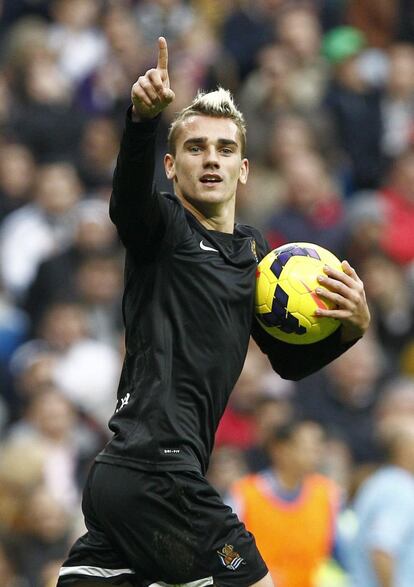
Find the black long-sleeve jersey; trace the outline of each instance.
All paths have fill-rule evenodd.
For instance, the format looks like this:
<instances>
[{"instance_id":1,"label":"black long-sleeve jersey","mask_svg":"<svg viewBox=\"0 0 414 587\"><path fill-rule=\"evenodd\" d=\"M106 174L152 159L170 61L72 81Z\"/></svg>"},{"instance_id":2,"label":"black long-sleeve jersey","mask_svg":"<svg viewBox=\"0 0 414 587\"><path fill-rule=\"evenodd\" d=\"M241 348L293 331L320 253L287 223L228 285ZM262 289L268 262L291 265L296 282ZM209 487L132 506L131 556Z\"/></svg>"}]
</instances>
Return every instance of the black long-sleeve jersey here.
<instances>
[{"instance_id":1,"label":"black long-sleeve jersey","mask_svg":"<svg viewBox=\"0 0 414 587\"><path fill-rule=\"evenodd\" d=\"M268 252L268 247L259 230L236 223L233 234L206 230L174 195L158 193L153 187L154 153L157 119L134 123L128 115L114 177L110 214L126 250L123 314L126 330L126 353L119 385L117 407L109 424L114 436L96 460L148 470L189 470L206 472L216 429L236 381L242 369L251 333L275 369L284 378L299 379L317 370L343 352L350 345L340 345L338 331L323 342L311 346L289 345L275 340L262 330L254 317L254 293L257 262Z\"/></svg>"}]
</instances>

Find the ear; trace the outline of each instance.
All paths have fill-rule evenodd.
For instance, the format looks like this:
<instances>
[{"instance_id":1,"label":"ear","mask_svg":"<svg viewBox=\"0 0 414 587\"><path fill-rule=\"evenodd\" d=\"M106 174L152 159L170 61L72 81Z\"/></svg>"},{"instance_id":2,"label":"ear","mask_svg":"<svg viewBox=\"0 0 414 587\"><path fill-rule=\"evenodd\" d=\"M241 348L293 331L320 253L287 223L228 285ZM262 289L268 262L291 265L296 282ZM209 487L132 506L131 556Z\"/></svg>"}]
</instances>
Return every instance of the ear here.
<instances>
[{"instance_id":1,"label":"ear","mask_svg":"<svg viewBox=\"0 0 414 587\"><path fill-rule=\"evenodd\" d=\"M239 178L240 183L245 184L246 184L248 178L249 170L249 163L248 159L244 158L241 163Z\"/></svg>"},{"instance_id":2,"label":"ear","mask_svg":"<svg viewBox=\"0 0 414 587\"><path fill-rule=\"evenodd\" d=\"M175 179L176 174L175 173L175 160L172 154L167 153L164 158L164 166L167 178L171 180Z\"/></svg>"}]
</instances>

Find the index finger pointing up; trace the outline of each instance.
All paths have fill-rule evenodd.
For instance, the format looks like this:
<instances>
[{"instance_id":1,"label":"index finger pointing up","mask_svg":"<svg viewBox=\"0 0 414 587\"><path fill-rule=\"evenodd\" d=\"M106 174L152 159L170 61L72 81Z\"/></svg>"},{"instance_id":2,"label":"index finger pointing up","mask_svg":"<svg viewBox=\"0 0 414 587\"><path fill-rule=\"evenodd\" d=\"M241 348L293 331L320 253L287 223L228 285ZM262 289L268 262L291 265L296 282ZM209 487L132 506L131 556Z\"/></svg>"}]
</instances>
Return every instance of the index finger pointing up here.
<instances>
[{"instance_id":1,"label":"index finger pointing up","mask_svg":"<svg viewBox=\"0 0 414 587\"><path fill-rule=\"evenodd\" d=\"M159 37L158 42L158 58L157 69L167 71L168 67L168 49L166 39L163 37Z\"/></svg>"}]
</instances>

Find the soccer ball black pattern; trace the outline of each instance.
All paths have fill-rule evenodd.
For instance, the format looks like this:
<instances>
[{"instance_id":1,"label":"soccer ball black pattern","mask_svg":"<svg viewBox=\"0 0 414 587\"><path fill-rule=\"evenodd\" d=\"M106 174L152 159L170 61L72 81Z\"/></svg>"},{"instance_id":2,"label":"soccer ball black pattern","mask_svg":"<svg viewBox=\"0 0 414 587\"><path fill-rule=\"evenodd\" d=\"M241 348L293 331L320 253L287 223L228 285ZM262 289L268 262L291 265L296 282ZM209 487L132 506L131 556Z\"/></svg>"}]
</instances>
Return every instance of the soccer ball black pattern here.
<instances>
[{"instance_id":1,"label":"soccer ball black pattern","mask_svg":"<svg viewBox=\"0 0 414 587\"><path fill-rule=\"evenodd\" d=\"M328 301L316 294L315 289L319 286L317 276L324 273L323 268L325 263L342 271L341 263L335 255L318 245L307 243L292 243L282 246L272 251L260 262L257 272L255 305L256 309L256 316L260 324L269 334L282 341L294 344L310 344L318 341L328 336L339 327L340 321L330 318L322 318L315 316L315 310L318 306L326 308L331 307Z\"/></svg>"}]
</instances>

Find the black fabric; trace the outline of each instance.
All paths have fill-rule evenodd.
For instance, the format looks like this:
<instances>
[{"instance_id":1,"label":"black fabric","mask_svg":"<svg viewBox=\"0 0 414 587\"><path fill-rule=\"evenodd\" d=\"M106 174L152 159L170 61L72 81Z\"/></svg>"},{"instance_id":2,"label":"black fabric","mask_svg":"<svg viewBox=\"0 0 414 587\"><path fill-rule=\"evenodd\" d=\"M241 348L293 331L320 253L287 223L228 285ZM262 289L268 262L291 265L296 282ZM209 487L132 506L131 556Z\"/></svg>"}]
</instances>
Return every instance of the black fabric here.
<instances>
[{"instance_id":1,"label":"black fabric","mask_svg":"<svg viewBox=\"0 0 414 587\"><path fill-rule=\"evenodd\" d=\"M77 540L63 568L86 566L108 569L134 569L135 575L124 575L106 580L111 585L122 579L138 585L161 581L172 584L183 583L213 577L215 585L225 587L251 585L266 575L267 568L256 548L254 539L230 508L223 503L219 495L200 474L181 472L149 472L98 463L93 467L84 493L83 510L88 533ZM57 587L66 587L68 579L61 577ZM79 574L77 579L92 580Z\"/></svg>"},{"instance_id":2,"label":"black fabric","mask_svg":"<svg viewBox=\"0 0 414 587\"><path fill-rule=\"evenodd\" d=\"M120 381L116 411L110 422L113 438L98 457L98 461L125 465L147 470L169 470L206 471L214 440L215 431L243 365L251 332L281 377L299 379L318 369L343 352L349 345L341 345L339 331L321 343L304 347L277 342L260 328L253 316L256 264L268 251L268 246L260 232L249 226L236 224L233 235L206 230L182 205L176 197L153 190L154 151L157 119L135 124L128 118L115 173L110 213L126 248L125 283L123 313L126 330L126 353Z\"/></svg>"}]
</instances>

